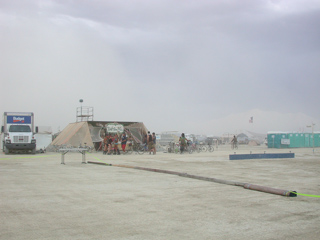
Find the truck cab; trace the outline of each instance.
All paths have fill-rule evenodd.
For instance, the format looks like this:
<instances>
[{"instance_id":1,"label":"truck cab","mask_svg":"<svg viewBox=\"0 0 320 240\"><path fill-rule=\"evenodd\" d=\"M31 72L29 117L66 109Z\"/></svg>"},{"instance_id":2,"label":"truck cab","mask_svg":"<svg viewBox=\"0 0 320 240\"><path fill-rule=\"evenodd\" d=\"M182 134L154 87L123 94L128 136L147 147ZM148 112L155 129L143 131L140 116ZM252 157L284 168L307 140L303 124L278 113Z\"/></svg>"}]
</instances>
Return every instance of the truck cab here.
<instances>
[{"instance_id":1,"label":"truck cab","mask_svg":"<svg viewBox=\"0 0 320 240\"><path fill-rule=\"evenodd\" d=\"M4 119L2 128L1 126L2 144L2 151L6 154L17 152L30 152L35 155L36 151L36 140L34 137L33 129L34 123L33 113L10 113L4 112Z\"/></svg>"}]
</instances>

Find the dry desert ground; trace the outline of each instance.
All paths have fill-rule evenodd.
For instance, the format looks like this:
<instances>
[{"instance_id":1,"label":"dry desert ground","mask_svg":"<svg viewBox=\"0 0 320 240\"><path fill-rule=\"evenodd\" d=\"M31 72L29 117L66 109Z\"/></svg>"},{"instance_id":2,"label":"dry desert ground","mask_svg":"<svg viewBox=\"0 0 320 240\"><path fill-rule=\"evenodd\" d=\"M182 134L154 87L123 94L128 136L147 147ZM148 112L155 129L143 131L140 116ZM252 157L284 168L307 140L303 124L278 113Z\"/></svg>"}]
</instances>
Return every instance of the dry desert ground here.
<instances>
[{"instance_id":1,"label":"dry desert ground","mask_svg":"<svg viewBox=\"0 0 320 240\"><path fill-rule=\"evenodd\" d=\"M124 167L89 164L82 164L81 153L66 153L65 158L65 165L61 164L61 157L59 153L48 152L43 154L29 155L24 154L10 155L0 154L0 239L8 240L19 239L121 239L125 240L142 239L307 239L320 239L320 198L308 196L289 197L245 189L241 187L228 185L188 178L170 174L153 172ZM86 161L102 162L117 165L134 166L172 171L219 179L243 182L293 191L304 194L320 195L320 149L305 148L297 149L269 149L264 146L240 146L236 153L285 153L290 151L295 153L295 158L285 159L269 159L229 160L229 155L235 152L228 146L221 146L211 153L175 154L159 152L155 155L139 154L113 156L103 155L100 151L86 154Z\"/></svg>"}]
</instances>

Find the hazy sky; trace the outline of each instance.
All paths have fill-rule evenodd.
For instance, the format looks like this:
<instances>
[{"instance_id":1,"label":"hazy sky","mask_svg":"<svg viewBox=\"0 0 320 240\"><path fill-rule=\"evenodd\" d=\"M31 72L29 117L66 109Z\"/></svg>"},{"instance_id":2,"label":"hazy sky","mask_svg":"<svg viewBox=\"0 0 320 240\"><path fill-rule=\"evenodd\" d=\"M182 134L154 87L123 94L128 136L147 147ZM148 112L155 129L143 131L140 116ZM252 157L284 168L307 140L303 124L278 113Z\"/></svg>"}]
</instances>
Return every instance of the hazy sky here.
<instances>
[{"instance_id":1,"label":"hazy sky","mask_svg":"<svg viewBox=\"0 0 320 240\"><path fill-rule=\"evenodd\" d=\"M36 125L51 126L55 132L76 120L76 108L80 106L79 99L84 99L83 106L94 106L94 120L113 121L141 121L153 132L176 130L188 133L206 134L218 134L248 129L263 133L270 130L297 131L313 121L317 123L314 129L319 129L320 112L319 108L320 72L320 0L183 0L76 0L34 0L24 1L0 0L0 68L1 86L0 111L33 111L36 117ZM251 115L255 118L253 125L248 122Z\"/></svg>"}]
</instances>

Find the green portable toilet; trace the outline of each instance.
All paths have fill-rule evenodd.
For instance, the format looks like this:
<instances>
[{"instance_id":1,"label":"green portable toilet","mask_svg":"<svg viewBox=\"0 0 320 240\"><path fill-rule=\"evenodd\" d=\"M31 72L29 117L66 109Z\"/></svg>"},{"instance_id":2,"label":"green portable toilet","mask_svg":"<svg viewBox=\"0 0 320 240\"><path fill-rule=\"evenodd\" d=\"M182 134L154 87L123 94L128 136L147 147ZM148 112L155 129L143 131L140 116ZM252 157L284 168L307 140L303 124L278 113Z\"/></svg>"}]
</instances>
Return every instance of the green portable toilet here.
<instances>
[{"instance_id":1,"label":"green portable toilet","mask_svg":"<svg viewBox=\"0 0 320 240\"><path fill-rule=\"evenodd\" d=\"M288 138L287 133L279 132L269 132L267 135L268 144L268 148L288 148L289 144L288 143Z\"/></svg>"},{"instance_id":2,"label":"green portable toilet","mask_svg":"<svg viewBox=\"0 0 320 240\"><path fill-rule=\"evenodd\" d=\"M315 147L320 147L320 133L314 133L314 135Z\"/></svg>"},{"instance_id":3,"label":"green portable toilet","mask_svg":"<svg viewBox=\"0 0 320 240\"><path fill-rule=\"evenodd\" d=\"M285 133L282 133L279 135L280 139L280 148L289 148L290 141L288 137L289 134Z\"/></svg>"},{"instance_id":4,"label":"green portable toilet","mask_svg":"<svg viewBox=\"0 0 320 240\"><path fill-rule=\"evenodd\" d=\"M310 133L309 136L310 141L309 142L309 146L312 147L319 147L320 145L320 134L318 133Z\"/></svg>"},{"instance_id":5,"label":"green portable toilet","mask_svg":"<svg viewBox=\"0 0 320 240\"><path fill-rule=\"evenodd\" d=\"M268 148L275 148L275 133L268 133L267 136L267 140L268 146L267 144Z\"/></svg>"},{"instance_id":6,"label":"green portable toilet","mask_svg":"<svg viewBox=\"0 0 320 240\"><path fill-rule=\"evenodd\" d=\"M305 138L304 133L298 133L298 136L296 136L297 138L297 147L305 147Z\"/></svg>"},{"instance_id":7,"label":"green portable toilet","mask_svg":"<svg viewBox=\"0 0 320 240\"><path fill-rule=\"evenodd\" d=\"M288 136L289 142L290 140L289 148L294 148L298 147L297 140L297 135L299 134L295 133L289 133Z\"/></svg>"},{"instance_id":8,"label":"green portable toilet","mask_svg":"<svg viewBox=\"0 0 320 240\"><path fill-rule=\"evenodd\" d=\"M304 147L310 147L310 134L309 133L305 133L304 136L305 142L304 143Z\"/></svg>"},{"instance_id":9,"label":"green portable toilet","mask_svg":"<svg viewBox=\"0 0 320 240\"><path fill-rule=\"evenodd\" d=\"M280 148L280 142L281 142L279 133L277 132L269 132L267 135L268 144L268 148Z\"/></svg>"},{"instance_id":10,"label":"green portable toilet","mask_svg":"<svg viewBox=\"0 0 320 240\"><path fill-rule=\"evenodd\" d=\"M313 147L315 143L314 140L314 134L309 134L309 146L312 147Z\"/></svg>"},{"instance_id":11,"label":"green portable toilet","mask_svg":"<svg viewBox=\"0 0 320 240\"><path fill-rule=\"evenodd\" d=\"M302 146L302 142L303 142L304 145L304 138L303 136L303 140L302 140L301 133L295 133L295 146L298 148Z\"/></svg>"}]
</instances>

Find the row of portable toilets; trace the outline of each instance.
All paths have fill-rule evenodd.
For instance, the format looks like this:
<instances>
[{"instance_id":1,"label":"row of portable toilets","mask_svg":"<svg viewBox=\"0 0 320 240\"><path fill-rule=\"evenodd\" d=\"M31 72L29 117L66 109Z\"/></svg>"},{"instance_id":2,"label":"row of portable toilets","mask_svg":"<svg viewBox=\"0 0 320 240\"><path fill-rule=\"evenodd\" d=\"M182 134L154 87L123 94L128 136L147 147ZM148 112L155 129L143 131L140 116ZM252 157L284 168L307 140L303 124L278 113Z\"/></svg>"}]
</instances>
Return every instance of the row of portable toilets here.
<instances>
[{"instance_id":1,"label":"row of portable toilets","mask_svg":"<svg viewBox=\"0 0 320 240\"><path fill-rule=\"evenodd\" d=\"M277 132L278 133L272 132L268 132L267 136L268 148L293 148L314 147L320 147L320 132L312 133L287 133L281 132L283 133Z\"/></svg>"}]
</instances>

